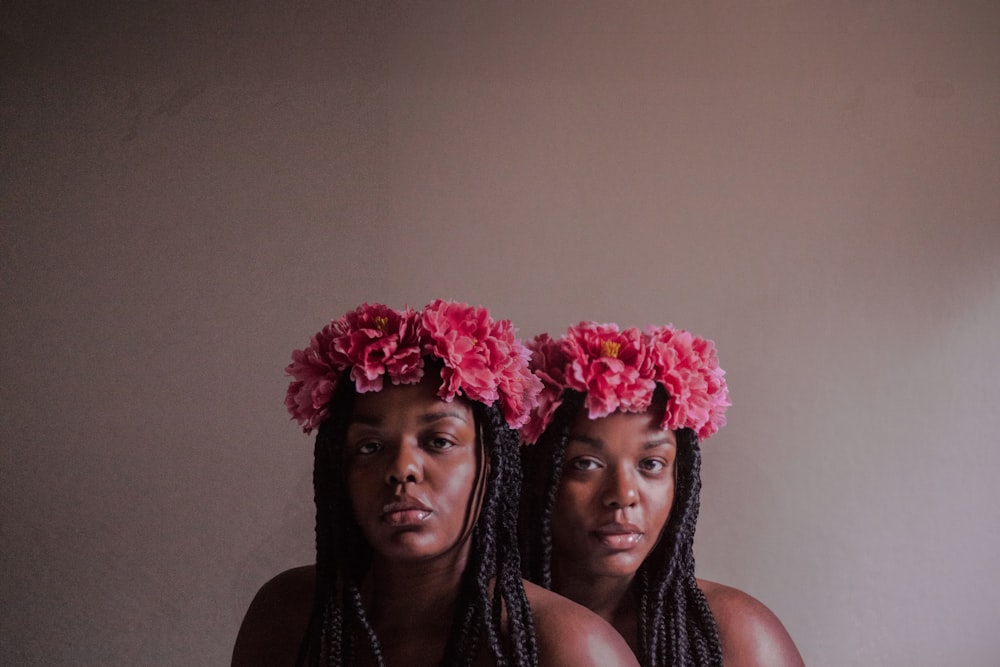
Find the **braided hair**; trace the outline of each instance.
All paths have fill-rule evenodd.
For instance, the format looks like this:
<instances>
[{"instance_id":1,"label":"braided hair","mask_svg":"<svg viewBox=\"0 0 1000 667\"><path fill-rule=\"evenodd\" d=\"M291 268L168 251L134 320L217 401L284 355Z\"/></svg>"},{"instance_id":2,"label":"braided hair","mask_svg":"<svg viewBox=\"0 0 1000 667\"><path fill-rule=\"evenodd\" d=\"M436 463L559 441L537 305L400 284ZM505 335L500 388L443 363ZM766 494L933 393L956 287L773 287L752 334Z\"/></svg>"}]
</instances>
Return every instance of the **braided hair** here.
<instances>
[{"instance_id":1,"label":"braided hair","mask_svg":"<svg viewBox=\"0 0 1000 667\"><path fill-rule=\"evenodd\" d=\"M677 430L676 486L672 508L658 544L641 565L632 584L637 604L638 637L637 658L643 667L702 667L722 665L721 643L716 622L696 581L693 543L699 507L701 455L697 436L690 428ZM564 456L574 420L583 408L584 394L568 389L552 422L533 447L526 448L523 461L527 486L522 498L522 529L520 544L527 578L547 588L552 589L552 515L559 488ZM663 401L666 391L657 387L657 397Z\"/></svg>"},{"instance_id":2,"label":"braided hair","mask_svg":"<svg viewBox=\"0 0 1000 667\"><path fill-rule=\"evenodd\" d=\"M515 665L535 666L538 662L533 620L523 586L517 543L516 519L521 484L520 449L516 433L507 425L498 407L470 401L480 439L489 463L485 492L472 534L469 561L461 579L457 605L441 666L454 667L471 665L483 644L498 666ZM368 652L376 665L385 666L380 641L362 605L360 587L372 561L372 550L355 521L341 459L356 392L353 382L340 382L331 400L329 417L320 425L315 442L313 479L316 508L316 595L310 623L299 653L297 665L356 665L362 652ZM506 628L500 625L506 613Z\"/></svg>"}]
</instances>

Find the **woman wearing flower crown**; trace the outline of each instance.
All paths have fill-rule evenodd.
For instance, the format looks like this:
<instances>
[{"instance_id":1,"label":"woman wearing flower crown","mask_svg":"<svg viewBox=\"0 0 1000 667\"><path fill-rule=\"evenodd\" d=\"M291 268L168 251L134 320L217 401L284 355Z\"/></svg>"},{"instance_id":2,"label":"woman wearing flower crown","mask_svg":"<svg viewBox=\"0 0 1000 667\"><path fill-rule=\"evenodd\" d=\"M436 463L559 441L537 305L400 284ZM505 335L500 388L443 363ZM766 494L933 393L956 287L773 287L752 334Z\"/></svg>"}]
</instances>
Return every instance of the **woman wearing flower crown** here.
<instances>
[{"instance_id":1,"label":"woman wearing flower crown","mask_svg":"<svg viewBox=\"0 0 1000 667\"><path fill-rule=\"evenodd\" d=\"M699 505L700 475L700 443L724 425L729 395L713 343L671 326L620 330L617 325L582 322L556 341L544 333L532 340L532 368L544 385L537 407L521 433L525 442L538 444L526 449L523 515L521 543L526 575L533 580L597 612L620 631L643 666L802 666L802 659L783 625L763 604L739 590L695 577L692 547Z\"/></svg>"},{"instance_id":2,"label":"woman wearing flower crown","mask_svg":"<svg viewBox=\"0 0 1000 667\"><path fill-rule=\"evenodd\" d=\"M637 665L627 645L611 626L585 608L521 579L516 542L516 521L520 476L517 428L525 423L541 385L526 366L529 353L516 339L510 322L492 320L485 309L437 300L418 312L365 304L316 333L307 349L293 352L286 406L307 432L319 428L315 443L316 564L283 572L262 587L248 610L234 648L233 665Z\"/></svg>"}]
</instances>

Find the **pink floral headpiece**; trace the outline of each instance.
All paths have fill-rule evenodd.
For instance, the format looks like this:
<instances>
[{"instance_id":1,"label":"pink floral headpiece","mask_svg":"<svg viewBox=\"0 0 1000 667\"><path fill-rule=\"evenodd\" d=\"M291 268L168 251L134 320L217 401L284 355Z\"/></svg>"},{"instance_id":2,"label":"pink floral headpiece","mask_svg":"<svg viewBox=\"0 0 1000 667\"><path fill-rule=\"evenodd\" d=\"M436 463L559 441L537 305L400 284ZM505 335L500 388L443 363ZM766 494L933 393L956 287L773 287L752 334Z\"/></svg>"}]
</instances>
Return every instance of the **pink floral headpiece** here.
<instances>
[{"instance_id":1,"label":"pink floral headpiece","mask_svg":"<svg viewBox=\"0 0 1000 667\"><path fill-rule=\"evenodd\" d=\"M516 429L527 423L542 385L528 367L529 351L515 336L515 329L508 320L492 321L487 309L459 303L436 300L419 312L408 308L398 311L380 304L365 304L333 321L312 337L309 348L294 351L285 372L295 379L288 386L285 403L292 417L309 433L327 417L331 397L338 383L345 377L354 383L358 393L382 390L386 376L392 384L416 384L423 378L425 358L437 359L442 363L441 382L437 395L448 402L459 394L489 406L497 402L508 425Z\"/></svg>"},{"instance_id":2,"label":"pink floral headpiece","mask_svg":"<svg viewBox=\"0 0 1000 667\"><path fill-rule=\"evenodd\" d=\"M581 322L557 340L543 333L527 344L532 351L531 368L544 384L537 407L520 433L526 443L535 443L551 422L554 414L563 401L565 391L571 389L585 394L584 403L589 419L598 419L617 411L642 412L649 408L657 385L662 386L669 396L660 427L666 430L690 428L704 441L726 424L725 411L730 404L724 371L720 368L714 343L669 325L652 327L642 332L635 328L620 330L618 325Z\"/></svg>"}]
</instances>

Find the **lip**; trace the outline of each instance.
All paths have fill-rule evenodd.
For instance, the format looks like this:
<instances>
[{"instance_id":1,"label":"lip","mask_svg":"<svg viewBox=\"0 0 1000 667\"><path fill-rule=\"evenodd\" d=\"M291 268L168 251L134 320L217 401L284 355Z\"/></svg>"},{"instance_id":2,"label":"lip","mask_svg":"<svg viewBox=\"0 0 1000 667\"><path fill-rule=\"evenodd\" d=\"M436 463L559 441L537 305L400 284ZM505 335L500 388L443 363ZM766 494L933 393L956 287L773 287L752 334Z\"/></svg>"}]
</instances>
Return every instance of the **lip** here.
<instances>
[{"instance_id":1,"label":"lip","mask_svg":"<svg viewBox=\"0 0 1000 667\"><path fill-rule=\"evenodd\" d=\"M592 534L600 544L614 551L626 551L636 546L644 536L644 532L636 525L629 523L609 523L592 530Z\"/></svg>"},{"instance_id":2,"label":"lip","mask_svg":"<svg viewBox=\"0 0 1000 667\"><path fill-rule=\"evenodd\" d=\"M410 526L420 524L432 514L432 510L422 503L414 499L405 498L385 504L380 510L379 517L382 521L392 526Z\"/></svg>"}]
</instances>

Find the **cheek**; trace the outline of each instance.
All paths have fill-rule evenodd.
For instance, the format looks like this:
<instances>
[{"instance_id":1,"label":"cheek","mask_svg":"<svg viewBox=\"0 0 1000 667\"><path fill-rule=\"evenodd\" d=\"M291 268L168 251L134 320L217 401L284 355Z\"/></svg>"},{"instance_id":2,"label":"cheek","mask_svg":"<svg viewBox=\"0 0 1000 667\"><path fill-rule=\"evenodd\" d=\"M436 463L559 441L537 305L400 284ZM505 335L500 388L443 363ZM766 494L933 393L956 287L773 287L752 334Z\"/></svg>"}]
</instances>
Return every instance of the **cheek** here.
<instances>
[{"instance_id":1,"label":"cheek","mask_svg":"<svg viewBox=\"0 0 1000 667\"><path fill-rule=\"evenodd\" d=\"M355 506L364 506L363 499L379 492L384 485L384 476L371 465L359 465L345 460L343 472L333 472L341 476L348 497Z\"/></svg>"},{"instance_id":2,"label":"cheek","mask_svg":"<svg viewBox=\"0 0 1000 667\"><path fill-rule=\"evenodd\" d=\"M557 524L567 527L581 522L581 517L591 514L589 510L592 500L592 495L588 489L578 484L568 483L561 486L553 507L552 518L553 524Z\"/></svg>"},{"instance_id":3,"label":"cheek","mask_svg":"<svg viewBox=\"0 0 1000 667\"><path fill-rule=\"evenodd\" d=\"M660 527L661 531L666 525L672 510L675 488L671 483L667 489L660 489L658 495L656 493L657 501L654 507L654 512L657 519L661 523Z\"/></svg>"},{"instance_id":4,"label":"cheek","mask_svg":"<svg viewBox=\"0 0 1000 667\"><path fill-rule=\"evenodd\" d=\"M359 484L359 478L363 476L363 468L358 466L353 457L349 457L345 454L339 459L339 470L331 466L328 472L332 479L339 477L343 480L344 485L350 490Z\"/></svg>"},{"instance_id":5,"label":"cheek","mask_svg":"<svg viewBox=\"0 0 1000 667\"><path fill-rule=\"evenodd\" d=\"M441 487L442 494L449 498L453 499L456 505L464 505L471 499L475 482L477 469L475 463L471 461L453 467L449 470L443 472L442 476L444 480Z\"/></svg>"},{"instance_id":6,"label":"cheek","mask_svg":"<svg viewBox=\"0 0 1000 667\"><path fill-rule=\"evenodd\" d=\"M346 472L344 479L344 484L347 496L353 506L357 507L365 505L360 500L364 490L370 488L370 484L361 479L359 475L351 472Z\"/></svg>"}]
</instances>

